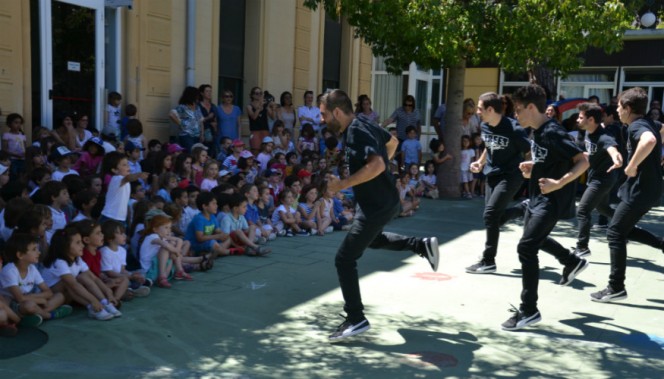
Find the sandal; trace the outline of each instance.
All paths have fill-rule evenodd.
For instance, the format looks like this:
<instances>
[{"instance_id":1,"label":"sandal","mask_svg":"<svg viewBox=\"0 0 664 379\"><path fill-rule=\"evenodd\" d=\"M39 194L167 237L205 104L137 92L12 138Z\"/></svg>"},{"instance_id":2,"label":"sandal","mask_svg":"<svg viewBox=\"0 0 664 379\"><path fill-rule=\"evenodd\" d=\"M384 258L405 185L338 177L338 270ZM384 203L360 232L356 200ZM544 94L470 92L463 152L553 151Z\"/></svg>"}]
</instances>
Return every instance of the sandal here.
<instances>
[{"instance_id":1,"label":"sandal","mask_svg":"<svg viewBox=\"0 0 664 379\"><path fill-rule=\"evenodd\" d=\"M163 288L170 288L173 286L167 281L169 280L165 277L159 277L157 280L157 286Z\"/></svg>"},{"instance_id":2,"label":"sandal","mask_svg":"<svg viewBox=\"0 0 664 379\"><path fill-rule=\"evenodd\" d=\"M213 269L214 261L212 260L207 256L203 256L201 261L199 264L199 269L202 273L203 272L210 270L212 267Z\"/></svg>"},{"instance_id":3,"label":"sandal","mask_svg":"<svg viewBox=\"0 0 664 379\"><path fill-rule=\"evenodd\" d=\"M175 273L174 278L177 280L182 280L191 281L193 280L192 276L187 273L183 271L179 271Z\"/></svg>"}]
</instances>

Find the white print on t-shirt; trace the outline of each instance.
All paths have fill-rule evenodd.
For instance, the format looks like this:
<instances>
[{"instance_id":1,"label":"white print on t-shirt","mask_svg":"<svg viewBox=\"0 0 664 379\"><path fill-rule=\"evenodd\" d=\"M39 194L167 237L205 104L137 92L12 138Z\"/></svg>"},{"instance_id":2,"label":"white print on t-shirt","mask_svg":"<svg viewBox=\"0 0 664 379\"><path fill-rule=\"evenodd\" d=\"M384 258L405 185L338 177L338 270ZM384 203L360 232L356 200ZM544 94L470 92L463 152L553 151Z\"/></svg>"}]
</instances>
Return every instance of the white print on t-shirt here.
<instances>
[{"instance_id":1,"label":"white print on t-shirt","mask_svg":"<svg viewBox=\"0 0 664 379\"><path fill-rule=\"evenodd\" d=\"M534 142L536 141L531 141L531 153L532 159L534 163L541 163L545 162L546 159L548 154L548 149L541 147Z\"/></svg>"},{"instance_id":2,"label":"white print on t-shirt","mask_svg":"<svg viewBox=\"0 0 664 379\"><path fill-rule=\"evenodd\" d=\"M590 155L594 155L597 151L597 144L595 144L588 140L585 140L585 146L586 152Z\"/></svg>"},{"instance_id":3,"label":"white print on t-shirt","mask_svg":"<svg viewBox=\"0 0 664 379\"><path fill-rule=\"evenodd\" d=\"M496 150L501 150L506 149L509 145L509 138L503 136L492 134L484 134L480 135L485 143L487 149L489 149L492 153Z\"/></svg>"}]
</instances>

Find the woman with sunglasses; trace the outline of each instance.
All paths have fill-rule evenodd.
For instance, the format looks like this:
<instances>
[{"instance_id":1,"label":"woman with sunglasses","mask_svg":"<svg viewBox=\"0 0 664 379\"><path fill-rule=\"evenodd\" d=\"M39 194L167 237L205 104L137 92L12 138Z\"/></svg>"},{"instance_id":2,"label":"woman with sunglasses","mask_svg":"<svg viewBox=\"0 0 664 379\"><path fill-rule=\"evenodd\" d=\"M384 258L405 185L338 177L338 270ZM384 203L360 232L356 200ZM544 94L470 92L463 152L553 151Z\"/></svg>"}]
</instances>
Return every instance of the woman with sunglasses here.
<instances>
[{"instance_id":1,"label":"woman with sunglasses","mask_svg":"<svg viewBox=\"0 0 664 379\"><path fill-rule=\"evenodd\" d=\"M221 103L218 109L218 126L217 133L215 137L215 145L219 151L219 146L223 137L227 137L232 140L240 139L240 118L242 114L241 108L233 104L234 96L230 90L224 90L222 94Z\"/></svg>"},{"instance_id":2,"label":"woman with sunglasses","mask_svg":"<svg viewBox=\"0 0 664 379\"><path fill-rule=\"evenodd\" d=\"M250 98L251 102L246 106L246 110L249 117L250 137L250 146L252 154L258 155L263 138L269 135L268 118L274 119L275 117L272 105L273 100L269 102L264 99L264 93L260 87L252 87L250 94Z\"/></svg>"},{"instance_id":3,"label":"woman with sunglasses","mask_svg":"<svg viewBox=\"0 0 664 379\"><path fill-rule=\"evenodd\" d=\"M392 123L396 123L397 137L400 142L402 142L407 139L406 128L409 126L413 126L417 129L417 134L421 136L421 118L419 112L415 106L415 98L411 95L407 95L404 99L402 107L397 108L390 117L385 120L382 124L383 128Z\"/></svg>"}]
</instances>

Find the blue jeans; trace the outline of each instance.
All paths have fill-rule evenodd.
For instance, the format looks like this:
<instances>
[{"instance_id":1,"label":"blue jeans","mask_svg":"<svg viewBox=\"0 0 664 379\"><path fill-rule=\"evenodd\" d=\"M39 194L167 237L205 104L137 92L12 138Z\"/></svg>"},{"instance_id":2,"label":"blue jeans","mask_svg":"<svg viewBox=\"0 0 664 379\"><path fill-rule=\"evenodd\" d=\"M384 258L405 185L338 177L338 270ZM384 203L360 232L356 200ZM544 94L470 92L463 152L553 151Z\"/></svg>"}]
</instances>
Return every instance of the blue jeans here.
<instances>
[{"instance_id":1,"label":"blue jeans","mask_svg":"<svg viewBox=\"0 0 664 379\"><path fill-rule=\"evenodd\" d=\"M199 142L199 138L186 134L188 135L179 135L178 138L178 142L183 148L187 150L187 152L191 153L191 149L194 144Z\"/></svg>"}]
</instances>

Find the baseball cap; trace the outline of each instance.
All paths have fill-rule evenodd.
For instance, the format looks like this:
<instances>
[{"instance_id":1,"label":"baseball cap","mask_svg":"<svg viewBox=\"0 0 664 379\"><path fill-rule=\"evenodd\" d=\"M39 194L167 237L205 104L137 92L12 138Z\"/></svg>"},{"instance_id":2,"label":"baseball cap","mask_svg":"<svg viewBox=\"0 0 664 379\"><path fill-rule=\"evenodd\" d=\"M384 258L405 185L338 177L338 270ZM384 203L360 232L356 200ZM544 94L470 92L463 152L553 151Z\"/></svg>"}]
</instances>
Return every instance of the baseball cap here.
<instances>
[{"instance_id":1,"label":"baseball cap","mask_svg":"<svg viewBox=\"0 0 664 379\"><path fill-rule=\"evenodd\" d=\"M234 147L245 146L245 144L242 140L238 139L234 139L236 140L233 140L232 145Z\"/></svg>"},{"instance_id":2,"label":"baseball cap","mask_svg":"<svg viewBox=\"0 0 664 379\"><path fill-rule=\"evenodd\" d=\"M66 156L69 156L74 154L73 152L69 150L66 146L59 146L53 150L49 157L50 162L51 161L55 161Z\"/></svg>"},{"instance_id":3,"label":"baseball cap","mask_svg":"<svg viewBox=\"0 0 664 379\"><path fill-rule=\"evenodd\" d=\"M197 148L202 148L202 149L207 151L208 149L209 148L202 143L197 143L193 145L192 146L190 150L192 151Z\"/></svg>"},{"instance_id":4,"label":"baseball cap","mask_svg":"<svg viewBox=\"0 0 664 379\"><path fill-rule=\"evenodd\" d=\"M300 179L305 177L309 177L312 176L312 173L305 169L302 169L298 171L297 175Z\"/></svg>"},{"instance_id":5,"label":"baseball cap","mask_svg":"<svg viewBox=\"0 0 664 379\"><path fill-rule=\"evenodd\" d=\"M222 177L232 174L230 171L223 169L224 170L220 170L218 176L221 177Z\"/></svg>"},{"instance_id":6,"label":"baseball cap","mask_svg":"<svg viewBox=\"0 0 664 379\"><path fill-rule=\"evenodd\" d=\"M250 158L254 158L253 154L250 151L246 150L245 150L240 153L240 157L243 158L247 159Z\"/></svg>"},{"instance_id":7,"label":"baseball cap","mask_svg":"<svg viewBox=\"0 0 664 379\"><path fill-rule=\"evenodd\" d=\"M183 147L176 143L171 143L173 144L169 144L167 148L167 152L170 154L174 154L174 153L183 151L185 150Z\"/></svg>"},{"instance_id":8,"label":"baseball cap","mask_svg":"<svg viewBox=\"0 0 664 379\"><path fill-rule=\"evenodd\" d=\"M272 168L265 171L265 176L268 177L279 175L281 175L281 170L274 168Z\"/></svg>"},{"instance_id":9,"label":"baseball cap","mask_svg":"<svg viewBox=\"0 0 664 379\"><path fill-rule=\"evenodd\" d=\"M268 136L267 136L263 138L262 143L265 144L270 143L274 143L274 141L272 137Z\"/></svg>"}]
</instances>

